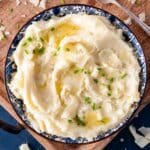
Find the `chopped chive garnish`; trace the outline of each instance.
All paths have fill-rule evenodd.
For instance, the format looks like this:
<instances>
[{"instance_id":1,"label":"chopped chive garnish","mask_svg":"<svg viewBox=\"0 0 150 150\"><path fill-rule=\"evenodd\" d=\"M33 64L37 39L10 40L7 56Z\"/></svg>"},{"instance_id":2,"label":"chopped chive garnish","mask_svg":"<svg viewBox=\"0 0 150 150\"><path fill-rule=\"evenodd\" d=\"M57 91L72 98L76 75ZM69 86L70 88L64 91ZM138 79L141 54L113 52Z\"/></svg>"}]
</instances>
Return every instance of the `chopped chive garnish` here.
<instances>
[{"instance_id":1,"label":"chopped chive garnish","mask_svg":"<svg viewBox=\"0 0 150 150\"><path fill-rule=\"evenodd\" d=\"M135 2L136 6L140 6L142 3L142 1L140 0L136 0Z\"/></svg>"},{"instance_id":2,"label":"chopped chive garnish","mask_svg":"<svg viewBox=\"0 0 150 150\"><path fill-rule=\"evenodd\" d=\"M88 70L84 70L84 73L90 75L92 73Z\"/></svg>"},{"instance_id":3,"label":"chopped chive garnish","mask_svg":"<svg viewBox=\"0 0 150 150\"><path fill-rule=\"evenodd\" d=\"M74 72L76 74L80 72L80 69L75 69Z\"/></svg>"},{"instance_id":4,"label":"chopped chive garnish","mask_svg":"<svg viewBox=\"0 0 150 150\"><path fill-rule=\"evenodd\" d=\"M84 100L85 103L87 104L91 104L91 98L89 97L85 97Z\"/></svg>"},{"instance_id":5,"label":"chopped chive garnish","mask_svg":"<svg viewBox=\"0 0 150 150\"><path fill-rule=\"evenodd\" d=\"M106 95L110 96L113 94L109 93Z\"/></svg>"},{"instance_id":6,"label":"chopped chive garnish","mask_svg":"<svg viewBox=\"0 0 150 150\"><path fill-rule=\"evenodd\" d=\"M28 50L24 50L26 54L29 54Z\"/></svg>"},{"instance_id":7,"label":"chopped chive garnish","mask_svg":"<svg viewBox=\"0 0 150 150\"><path fill-rule=\"evenodd\" d=\"M80 73L82 73L90 75L92 73L90 71L83 68L78 68L74 70L74 72L75 74Z\"/></svg>"},{"instance_id":8,"label":"chopped chive garnish","mask_svg":"<svg viewBox=\"0 0 150 150\"><path fill-rule=\"evenodd\" d=\"M27 46L27 42L25 42L21 45L24 47Z\"/></svg>"},{"instance_id":9,"label":"chopped chive garnish","mask_svg":"<svg viewBox=\"0 0 150 150\"><path fill-rule=\"evenodd\" d=\"M96 104L94 102L92 105L92 109L95 110L96 110Z\"/></svg>"},{"instance_id":10,"label":"chopped chive garnish","mask_svg":"<svg viewBox=\"0 0 150 150\"><path fill-rule=\"evenodd\" d=\"M114 79L112 76L109 80L111 84L114 80Z\"/></svg>"},{"instance_id":11,"label":"chopped chive garnish","mask_svg":"<svg viewBox=\"0 0 150 150\"><path fill-rule=\"evenodd\" d=\"M97 68L98 71L101 71L101 68Z\"/></svg>"},{"instance_id":12,"label":"chopped chive garnish","mask_svg":"<svg viewBox=\"0 0 150 150\"><path fill-rule=\"evenodd\" d=\"M41 55L45 52L45 48L43 47L41 48L35 48L33 51L34 54Z\"/></svg>"},{"instance_id":13,"label":"chopped chive garnish","mask_svg":"<svg viewBox=\"0 0 150 150\"><path fill-rule=\"evenodd\" d=\"M98 79L93 79L93 81L97 84L98 83Z\"/></svg>"},{"instance_id":14,"label":"chopped chive garnish","mask_svg":"<svg viewBox=\"0 0 150 150\"><path fill-rule=\"evenodd\" d=\"M40 39L43 43L44 41L44 40L41 36Z\"/></svg>"},{"instance_id":15,"label":"chopped chive garnish","mask_svg":"<svg viewBox=\"0 0 150 150\"><path fill-rule=\"evenodd\" d=\"M52 55L55 56L57 55L57 52L56 52Z\"/></svg>"},{"instance_id":16,"label":"chopped chive garnish","mask_svg":"<svg viewBox=\"0 0 150 150\"><path fill-rule=\"evenodd\" d=\"M92 106L93 111L94 110L103 108L100 106L102 105L96 105L96 103L93 103Z\"/></svg>"},{"instance_id":17,"label":"chopped chive garnish","mask_svg":"<svg viewBox=\"0 0 150 150\"><path fill-rule=\"evenodd\" d=\"M54 31L56 29L53 27L52 26L51 31Z\"/></svg>"},{"instance_id":18,"label":"chopped chive garnish","mask_svg":"<svg viewBox=\"0 0 150 150\"><path fill-rule=\"evenodd\" d=\"M57 50L58 52L60 49L60 47L58 47Z\"/></svg>"},{"instance_id":19,"label":"chopped chive garnish","mask_svg":"<svg viewBox=\"0 0 150 150\"><path fill-rule=\"evenodd\" d=\"M74 119L77 124L77 125L81 126L85 126L86 124L87 123L83 120L77 115L76 115Z\"/></svg>"},{"instance_id":20,"label":"chopped chive garnish","mask_svg":"<svg viewBox=\"0 0 150 150\"><path fill-rule=\"evenodd\" d=\"M70 123L74 122L70 119L68 119L68 122Z\"/></svg>"},{"instance_id":21,"label":"chopped chive garnish","mask_svg":"<svg viewBox=\"0 0 150 150\"><path fill-rule=\"evenodd\" d=\"M27 40L30 42L32 42L33 38L32 40L32 37L28 37Z\"/></svg>"},{"instance_id":22,"label":"chopped chive garnish","mask_svg":"<svg viewBox=\"0 0 150 150\"><path fill-rule=\"evenodd\" d=\"M124 73L121 77L121 79L124 79L127 75L127 73Z\"/></svg>"},{"instance_id":23,"label":"chopped chive garnish","mask_svg":"<svg viewBox=\"0 0 150 150\"><path fill-rule=\"evenodd\" d=\"M111 85L109 85L107 86L109 91L111 91Z\"/></svg>"},{"instance_id":24,"label":"chopped chive garnish","mask_svg":"<svg viewBox=\"0 0 150 150\"><path fill-rule=\"evenodd\" d=\"M100 109L103 107L100 105L97 107Z\"/></svg>"},{"instance_id":25,"label":"chopped chive garnish","mask_svg":"<svg viewBox=\"0 0 150 150\"><path fill-rule=\"evenodd\" d=\"M66 51L70 51L70 49L68 48L66 48Z\"/></svg>"},{"instance_id":26,"label":"chopped chive garnish","mask_svg":"<svg viewBox=\"0 0 150 150\"><path fill-rule=\"evenodd\" d=\"M105 74L104 72L103 72L101 72L101 76L103 76L104 78Z\"/></svg>"}]
</instances>

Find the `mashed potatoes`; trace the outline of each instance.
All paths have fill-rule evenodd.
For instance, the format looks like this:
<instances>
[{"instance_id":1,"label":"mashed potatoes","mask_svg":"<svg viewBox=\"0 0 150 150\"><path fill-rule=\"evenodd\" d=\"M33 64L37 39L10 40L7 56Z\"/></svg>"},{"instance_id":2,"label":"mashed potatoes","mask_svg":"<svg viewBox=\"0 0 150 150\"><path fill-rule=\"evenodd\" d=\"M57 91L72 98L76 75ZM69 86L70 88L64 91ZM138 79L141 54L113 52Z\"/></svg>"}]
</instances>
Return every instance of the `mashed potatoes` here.
<instances>
[{"instance_id":1,"label":"mashed potatoes","mask_svg":"<svg viewBox=\"0 0 150 150\"><path fill-rule=\"evenodd\" d=\"M27 28L24 38L22 39L13 55L14 60L17 66L17 71L10 84L10 88L17 98L23 99L26 109L26 114L32 125L38 132L45 132L61 136L74 138L79 136L89 138L89 139L95 136L99 133L107 130L120 122L128 113L132 111L132 104L140 99L138 90L139 84L139 75L140 69L137 60L128 44L122 40L121 36L117 30L103 17L82 14L78 15L70 15L60 18L54 18L46 21L35 22Z\"/></svg>"}]
</instances>

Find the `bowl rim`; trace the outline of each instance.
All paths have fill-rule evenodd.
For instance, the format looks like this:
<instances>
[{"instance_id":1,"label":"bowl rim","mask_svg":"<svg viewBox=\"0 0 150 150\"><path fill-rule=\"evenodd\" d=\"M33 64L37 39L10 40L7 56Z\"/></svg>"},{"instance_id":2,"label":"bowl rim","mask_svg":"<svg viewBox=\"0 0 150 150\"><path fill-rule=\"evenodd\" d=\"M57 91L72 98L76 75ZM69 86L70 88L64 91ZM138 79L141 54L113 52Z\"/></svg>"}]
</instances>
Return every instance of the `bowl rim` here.
<instances>
[{"instance_id":1,"label":"bowl rim","mask_svg":"<svg viewBox=\"0 0 150 150\"><path fill-rule=\"evenodd\" d=\"M25 125L25 129L29 129L33 132L37 134L45 139L49 140L50 141L59 143L63 144L74 145L82 145L91 144L97 142L99 142L106 139L120 131L131 123L132 119L136 113L140 106L142 102L145 95L145 93L147 85L147 66L145 54L141 45L141 44L138 39L135 33L131 30L129 26L125 24L122 20L115 15L108 11L93 5L81 3L71 3L69 4L65 4L53 6L45 9L36 14L27 20L17 32L13 38L11 42L7 51L5 60L4 65L4 81L7 98L9 101L13 109L17 115L18 117L24 125L23 126ZM137 105L134 109L129 116L130 117L125 116L128 118L124 118L125 120L123 123L117 130L113 131L106 135L107 131L104 132L104 136L99 139L88 141L84 143L68 143L63 141L52 139L48 137L37 131L26 123L27 122L23 120L20 114L15 108L15 107L12 102L8 90L9 92L9 89L6 80L6 67L8 59L9 52L14 41L17 37L21 30L31 21L37 16L44 13L45 12L49 10L58 8L65 6L83 6L92 8L97 9L105 13L109 14L114 17L122 23L133 35L136 39L138 42L140 46L144 57L145 69L145 83L142 95L140 97L138 103L137 101ZM116 126L112 128L110 129L114 129L118 127ZM69 137L70 138L72 139L73 138ZM57 136L59 136L58 134ZM62 135L61 137L63 137ZM119 126L119 123L118 124Z\"/></svg>"}]
</instances>

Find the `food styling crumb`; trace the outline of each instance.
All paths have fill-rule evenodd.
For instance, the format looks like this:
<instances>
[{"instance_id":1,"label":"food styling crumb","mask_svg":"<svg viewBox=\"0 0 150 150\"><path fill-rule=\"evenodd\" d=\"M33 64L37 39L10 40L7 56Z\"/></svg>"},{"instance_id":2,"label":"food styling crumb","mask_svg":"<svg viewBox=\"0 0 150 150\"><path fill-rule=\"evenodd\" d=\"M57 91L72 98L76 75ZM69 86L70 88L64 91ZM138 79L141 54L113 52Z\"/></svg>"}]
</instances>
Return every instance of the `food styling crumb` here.
<instances>
[{"instance_id":1,"label":"food styling crumb","mask_svg":"<svg viewBox=\"0 0 150 150\"><path fill-rule=\"evenodd\" d=\"M5 35L10 35L10 33L11 32L7 31L6 30Z\"/></svg>"},{"instance_id":2,"label":"food styling crumb","mask_svg":"<svg viewBox=\"0 0 150 150\"><path fill-rule=\"evenodd\" d=\"M21 4L21 1L20 0L16 0L16 4L17 6Z\"/></svg>"},{"instance_id":3,"label":"food styling crumb","mask_svg":"<svg viewBox=\"0 0 150 150\"><path fill-rule=\"evenodd\" d=\"M130 127L129 125L129 130L132 135L134 138L135 142L140 148L144 148L145 147L149 144L150 144L150 128L142 127L137 130L142 134L140 134L136 132L136 128L135 127L131 125Z\"/></svg>"},{"instance_id":4,"label":"food styling crumb","mask_svg":"<svg viewBox=\"0 0 150 150\"><path fill-rule=\"evenodd\" d=\"M24 14L22 14L21 17L25 18L27 16Z\"/></svg>"},{"instance_id":5,"label":"food styling crumb","mask_svg":"<svg viewBox=\"0 0 150 150\"><path fill-rule=\"evenodd\" d=\"M145 20L145 13L143 12L139 14L139 19L144 22Z\"/></svg>"},{"instance_id":6,"label":"food styling crumb","mask_svg":"<svg viewBox=\"0 0 150 150\"><path fill-rule=\"evenodd\" d=\"M35 6L41 7L42 8L46 8L46 6L47 0L30 0L31 3Z\"/></svg>"},{"instance_id":7,"label":"food styling crumb","mask_svg":"<svg viewBox=\"0 0 150 150\"><path fill-rule=\"evenodd\" d=\"M19 150L30 150L29 146L27 145L29 144L23 144L19 146Z\"/></svg>"},{"instance_id":8,"label":"food styling crumb","mask_svg":"<svg viewBox=\"0 0 150 150\"><path fill-rule=\"evenodd\" d=\"M136 0L127 0L131 2L131 4L135 4Z\"/></svg>"},{"instance_id":9,"label":"food styling crumb","mask_svg":"<svg viewBox=\"0 0 150 150\"><path fill-rule=\"evenodd\" d=\"M5 31L4 33L5 29L4 25L0 24L0 41L4 40L6 38Z\"/></svg>"},{"instance_id":10,"label":"food styling crumb","mask_svg":"<svg viewBox=\"0 0 150 150\"><path fill-rule=\"evenodd\" d=\"M128 18L123 21L128 25L131 25L132 24L131 19L129 16Z\"/></svg>"},{"instance_id":11,"label":"food styling crumb","mask_svg":"<svg viewBox=\"0 0 150 150\"><path fill-rule=\"evenodd\" d=\"M124 139L122 138L120 138L120 142L123 143L124 141Z\"/></svg>"}]
</instances>

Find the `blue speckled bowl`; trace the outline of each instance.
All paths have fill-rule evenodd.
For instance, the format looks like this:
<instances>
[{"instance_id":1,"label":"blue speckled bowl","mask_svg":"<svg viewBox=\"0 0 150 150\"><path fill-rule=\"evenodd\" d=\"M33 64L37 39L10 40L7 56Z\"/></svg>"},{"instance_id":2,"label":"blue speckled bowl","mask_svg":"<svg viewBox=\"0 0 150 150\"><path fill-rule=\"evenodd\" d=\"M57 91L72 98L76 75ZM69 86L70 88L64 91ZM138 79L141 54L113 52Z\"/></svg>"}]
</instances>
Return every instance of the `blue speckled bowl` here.
<instances>
[{"instance_id":1,"label":"blue speckled bowl","mask_svg":"<svg viewBox=\"0 0 150 150\"><path fill-rule=\"evenodd\" d=\"M17 34L12 43L9 49L6 60L5 69L5 83L7 91L8 96L10 101L18 115L24 122L30 128L36 132L32 127L30 123L25 114L25 112L23 108L23 101L18 100L9 89L8 85L10 82L11 78L11 74L17 70L18 69L11 66L16 64L10 59L10 58L14 51L15 51L18 44L23 37L26 29L33 21L47 20L51 18L53 16L59 16L59 17L63 16L67 14L75 14L83 12L87 14L93 15L97 15L106 17L112 24L118 28L123 30L123 34L125 41L129 42L132 46L134 49L133 53L134 52L141 67L141 71L139 75L140 77L140 84L139 88L140 96L141 96L138 103L137 104L133 106L135 111L124 119L123 120L123 121L113 128L107 131L108 132L101 133L95 137L92 137L92 141L82 137L79 137L75 139L73 139L69 137L62 137L58 135L54 135L45 133L37 133L44 137L49 139L52 140L65 143L76 144L85 143L89 143L101 140L111 135L120 129L126 124L127 124L139 106L143 96L146 83L146 67L145 58L141 47L136 37L135 36L131 31L123 22L113 15L101 9L86 5L74 4L70 5L66 5L54 7L44 11L34 17L25 25L23 27Z\"/></svg>"}]
</instances>

